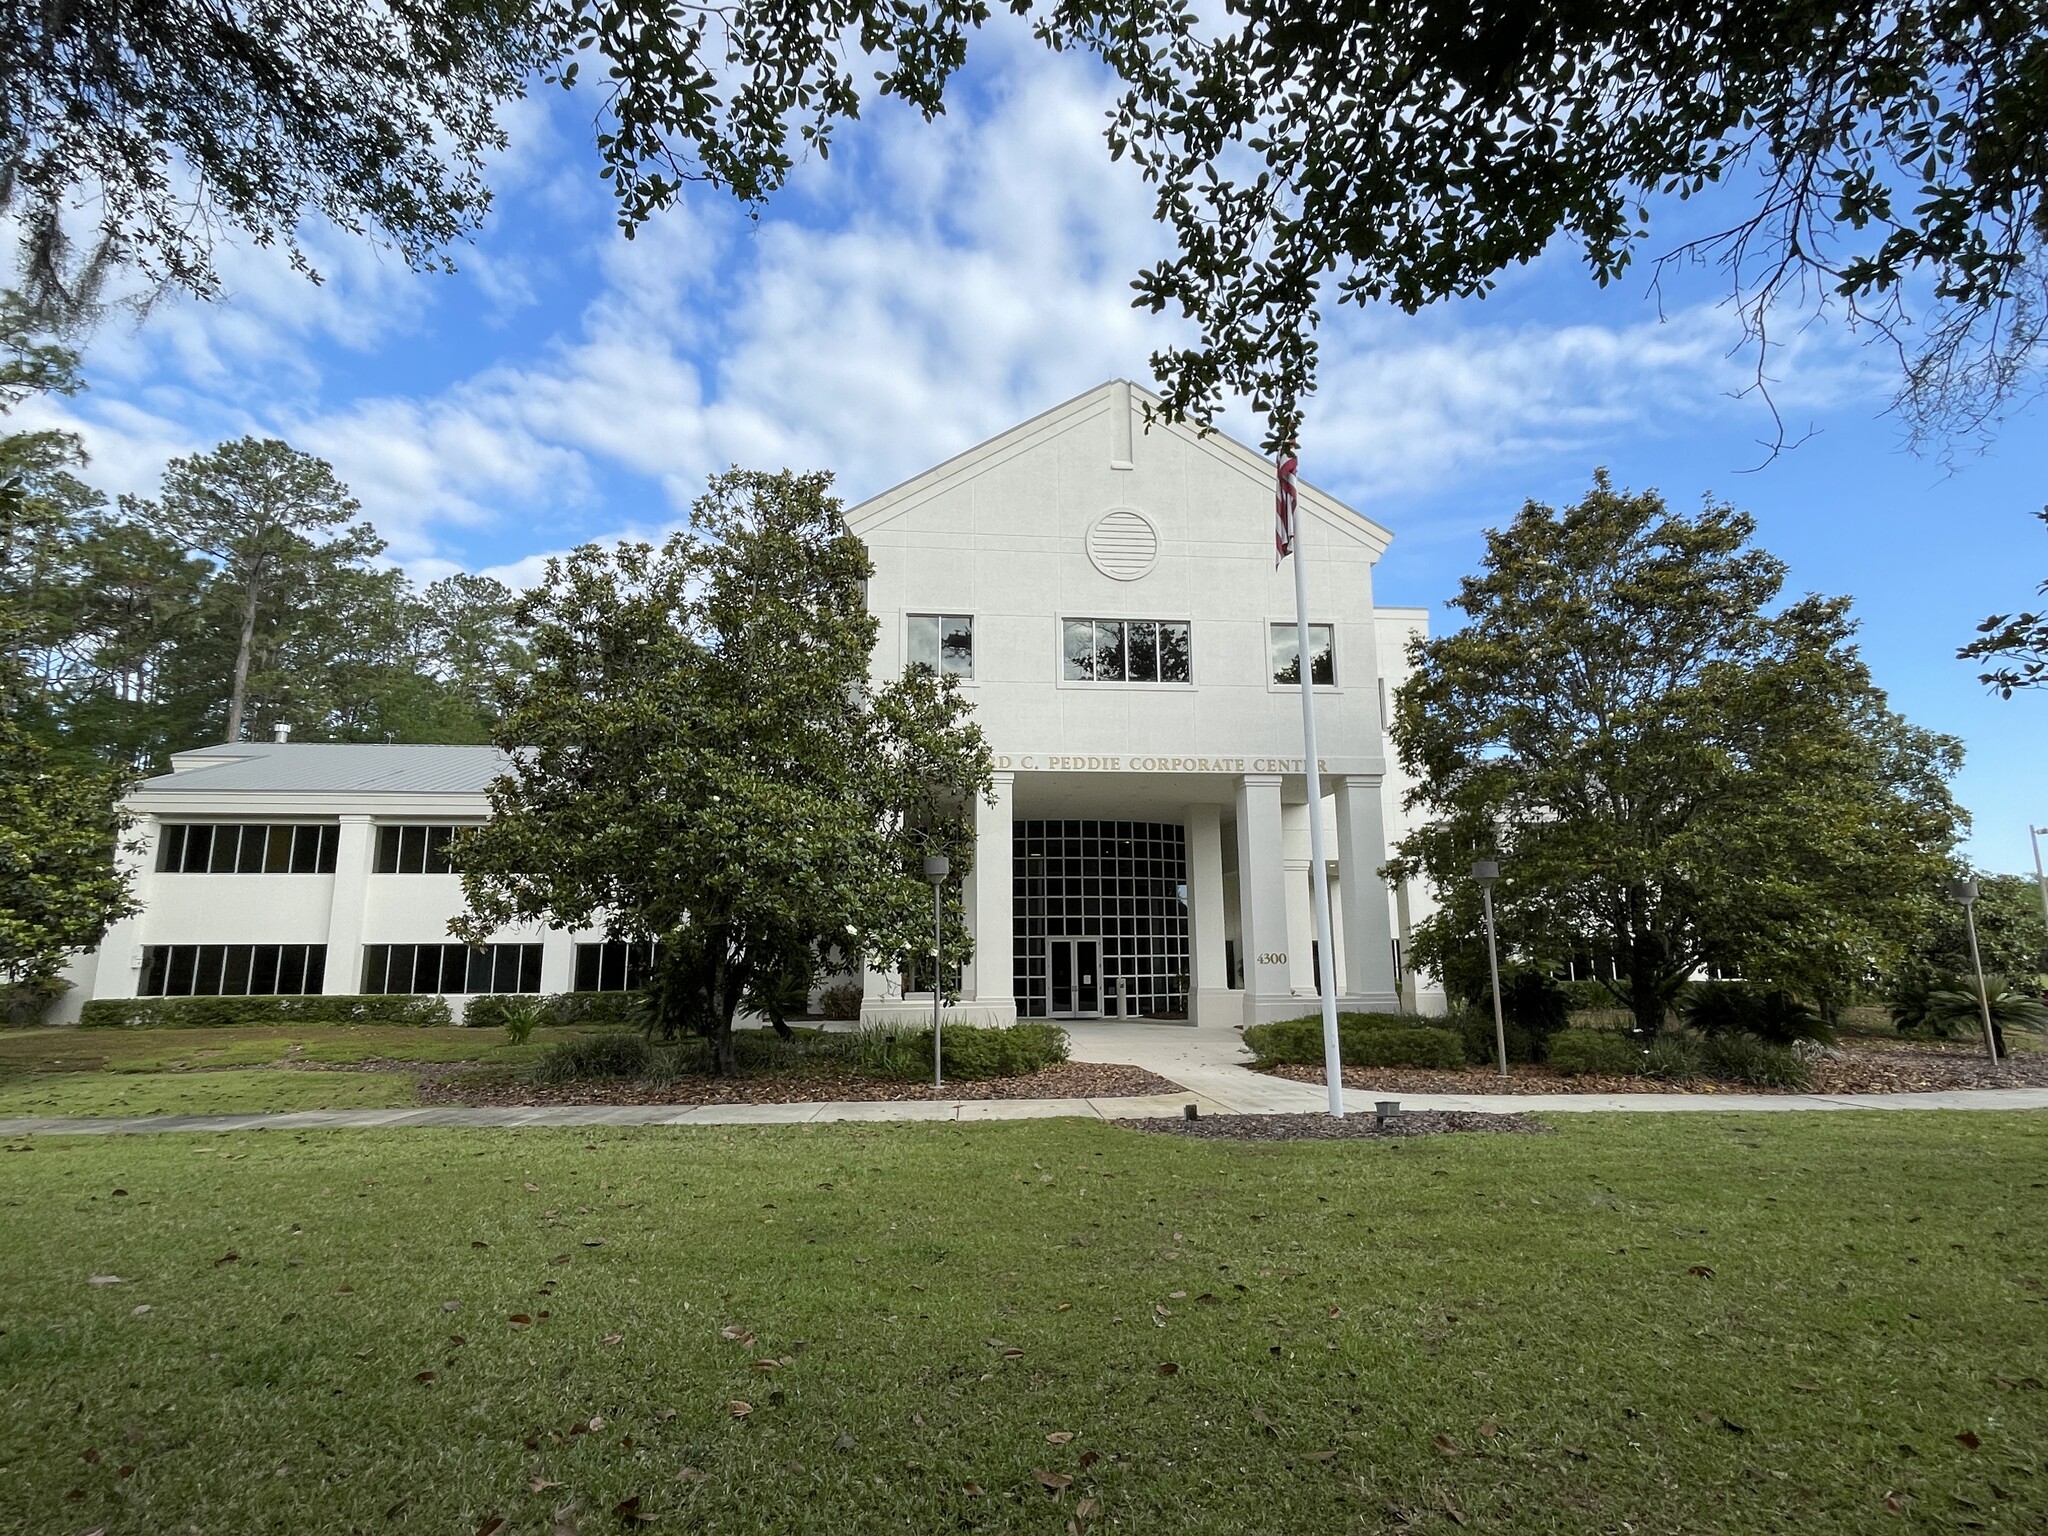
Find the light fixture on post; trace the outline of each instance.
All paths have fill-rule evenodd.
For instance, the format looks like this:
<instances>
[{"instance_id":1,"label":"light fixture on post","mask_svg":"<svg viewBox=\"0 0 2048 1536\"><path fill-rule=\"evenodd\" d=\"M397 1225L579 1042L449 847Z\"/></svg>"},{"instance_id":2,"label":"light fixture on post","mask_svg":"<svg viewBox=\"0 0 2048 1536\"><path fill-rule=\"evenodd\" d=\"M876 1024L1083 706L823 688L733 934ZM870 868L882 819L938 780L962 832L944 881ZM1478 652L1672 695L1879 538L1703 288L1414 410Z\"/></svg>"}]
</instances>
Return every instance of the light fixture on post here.
<instances>
[{"instance_id":1,"label":"light fixture on post","mask_svg":"<svg viewBox=\"0 0 2048 1536\"><path fill-rule=\"evenodd\" d=\"M2048 827L2035 827L2030 824L2030 838L2036 871L2037 888L2043 911L2044 931L2048 931L2048 875L2044 875L2040 836L2048 833Z\"/></svg>"},{"instance_id":2,"label":"light fixture on post","mask_svg":"<svg viewBox=\"0 0 2048 1536\"><path fill-rule=\"evenodd\" d=\"M942 940L943 926L943 885L950 872L950 860L942 854L926 857L923 866L925 878L932 883L934 899L933 1006L934 1062L934 1086L942 1086L941 1023Z\"/></svg>"},{"instance_id":3,"label":"light fixture on post","mask_svg":"<svg viewBox=\"0 0 2048 1536\"><path fill-rule=\"evenodd\" d=\"M1974 920L1974 905L1980 895L1978 882L1973 878L1951 881L1950 894L1964 908L1974 975L1988 1057L1993 1065L1997 1064L1999 1056L1988 1000Z\"/></svg>"},{"instance_id":4,"label":"light fixture on post","mask_svg":"<svg viewBox=\"0 0 2048 1536\"><path fill-rule=\"evenodd\" d=\"M1497 1063L1499 1075L1504 1079L1509 1075L1497 953L1495 921L1490 889L1500 877L1500 866L1496 860L1484 859L1473 863L1470 875L1481 888L1488 948L1493 1010L1496 1028Z\"/></svg>"}]
</instances>

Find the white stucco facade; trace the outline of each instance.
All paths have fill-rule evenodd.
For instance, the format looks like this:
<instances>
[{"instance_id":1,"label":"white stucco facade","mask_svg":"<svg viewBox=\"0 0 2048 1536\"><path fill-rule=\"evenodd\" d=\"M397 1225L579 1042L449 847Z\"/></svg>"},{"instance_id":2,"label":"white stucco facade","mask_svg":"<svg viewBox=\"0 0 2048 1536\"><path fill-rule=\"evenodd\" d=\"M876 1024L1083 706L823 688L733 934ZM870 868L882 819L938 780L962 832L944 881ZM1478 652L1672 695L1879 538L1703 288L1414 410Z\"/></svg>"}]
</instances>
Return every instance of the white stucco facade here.
<instances>
[{"instance_id":1,"label":"white stucco facade","mask_svg":"<svg viewBox=\"0 0 2048 1536\"><path fill-rule=\"evenodd\" d=\"M940 634L996 760L994 802L976 805L977 855L962 892L974 945L951 1016L988 1023L1133 1013L1240 1024L1311 1008L1317 975L1299 686L1276 678L1275 636L1292 646L1293 575L1274 564L1271 463L1231 439L1145 422L1146 392L1112 381L850 510L848 521L873 555L874 675L895 677ZM126 997L165 988L166 966L223 963L185 952L203 946L320 946L319 991L353 994L395 946L442 946L463 902L453 874L378 870L385 829L479 823L500 758L489 748L231 744L183 755L127 802L139 825L129 860L142 909L75 966L68 1015L88 996ZM1423 610L1374 608L1372 572L1392 535L1304 482L1300 489L1312 624L1327 627L1331 680L1316 689L1337 985L1345 1007L1437 1011L1442 999L1404 971L1405 939L1427 896L1388 888L1377 872L1405 823L1398 769L1389 762L1381 712L1404 673L1407 637L1426 630ZM164 839L182 826L334 826L322 870L202 873L167 866ZM603 937L532 929L496 936L506 946L538 946L539 991L574 988L578 949ZM864 1017L923 1017L930 981L868 971Z\"/></svg>"}]
</instances>

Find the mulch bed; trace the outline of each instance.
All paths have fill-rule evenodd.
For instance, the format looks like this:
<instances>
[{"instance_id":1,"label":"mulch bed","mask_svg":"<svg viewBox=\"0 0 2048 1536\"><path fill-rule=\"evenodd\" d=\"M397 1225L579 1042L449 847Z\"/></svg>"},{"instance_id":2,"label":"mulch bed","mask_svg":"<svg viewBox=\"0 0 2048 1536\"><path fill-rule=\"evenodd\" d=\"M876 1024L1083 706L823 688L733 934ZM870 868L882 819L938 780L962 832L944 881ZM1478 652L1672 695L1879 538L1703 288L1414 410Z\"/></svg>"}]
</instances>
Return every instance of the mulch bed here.
<instances>
[{"instance_id":1,"label":"mulch bed","mask_svg":"<svg viewBox=\"0 0 2048 1536\"><path fill-rule=\"evenodd\" d=\"M1381 1125L1370 1112L1351 1112L1339 1121L1326 1114L1232 1115L1205 1116L1199 1119L1120 1119L1111 1123L1134 1130L1207 1139L1274 1141L1348 1139L1393 1139L1449 1133L1551 1133L1554 1129L1530 1115L1459 1112L1404 1112Z\"/></svg>"},{"instance_id":2,"label":"mulch bed","mask_svg":"<svg viewBox=\"0 0 2048 1536\"><path fill-rule=\"evenodd\" d=\"M1344 1068L1344 1086L1396 1095L1405 1093L1566 1094L1694 1093L1703 1094L1798 1092L1838 1095L1990 1088L2048 1087L2048 1050L2024 1050L1991 1069L1980 1048L1957 1042L1902 1041L1897 1043L1856 1041L1844 1045L1842 1059L1823 1058L1815 1063L1811 1089L1781 1090L1702 1080L1680 1083L1640 1076L1567 1076L1546 1065L1514 1064L1504 1081L1493 1069ZM1325 1080L1322 1067L1290 1064L1269 1069L1271 1075L1321 1087Z\"/></svg>"},{"instance_id":3,"label":"mulch bed","mask_svg":"<svg viewBox=\"0 0 2048 1536\"><path fill-rule=\"evenodd\" d=\"M726 1078L688 1077L657 1085L627 1078L554 1084L532 1083L506 1073L458 1069L422 1076L418 1098L425 1104L507 1107L546 1107L576 1105L692 1105L851 1101L884 1102L1116 1097L1181 1092L1179 1085L1148 1071L1131 1065L1067 1062L1024 1076L1000 1079L947 1081L943 1087L823 1070Z\"/></svg>"}]
</instances>

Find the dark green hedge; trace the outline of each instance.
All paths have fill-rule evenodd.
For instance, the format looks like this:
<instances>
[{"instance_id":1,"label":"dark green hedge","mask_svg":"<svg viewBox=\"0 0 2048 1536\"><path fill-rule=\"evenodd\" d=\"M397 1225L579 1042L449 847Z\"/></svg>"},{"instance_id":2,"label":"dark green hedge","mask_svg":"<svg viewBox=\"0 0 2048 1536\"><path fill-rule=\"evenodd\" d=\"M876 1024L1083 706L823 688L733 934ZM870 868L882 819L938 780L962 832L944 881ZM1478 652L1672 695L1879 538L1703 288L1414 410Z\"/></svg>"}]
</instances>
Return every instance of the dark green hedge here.
<instances>
[{"instance_id":1,"label":"dark green hedge","mask_svg":"<svg viewBox=\"0 0 2048 1536\"><path fill-rule=\"evenodd\" d=\"M1582 1028L1570 1028L1556 1034L1549 1042L1548 1061L1564 1075L1614 1076L1641 1075L1646 1071L1645 1050L1630 1036L1613 1031Z\"/></svg>"},{"instance_id":2,"label":"dark green hedge","mask_svg":"<svg viewBox=\"0 0 2048 1536\"><path fill-rule=\"evenodd\" d=\"M1455 1030L1435 1026L1418 1016L1381 1013L1348 1013L1339 1015L1340 1058L1345 1065L1365 1067L1462 1067L1466 1060L1464 1045ZM1262 1066L1280 1064L1323 1065L1324 1056L1321 1016L1313 1016L1252 1026L1244 1030L1244 1041Z\"/></svg>"},{"instance_id":3,"label":"dark green hedge","mask_svg":"<svg viewBox=\"0 0 2048 1536\"><path fill-rule=\"evenodd\" d=\"M429 1027L451 1025L453 1014L440 996L390 995L270 995L119 999L95 999L82 1005L80 1028L231 1028L315 1024L348 1024Z\"/></svg>"},{"instance_id":4,"label":"dark green hedge","mask_svg":"<svg viewBox=\"0 0 2048 1536\"><path fill-rule=\"evenodd\" d=\"M646 1019L646 995L640 992L595 992L542 995L526 994L485 994L469 997L463 1017L465 1026L477 1028L503 1028L508 1007L537 1002L545 1008L545 1025L588 1025L642 1027Z\"/></svg>"}]
</instances>

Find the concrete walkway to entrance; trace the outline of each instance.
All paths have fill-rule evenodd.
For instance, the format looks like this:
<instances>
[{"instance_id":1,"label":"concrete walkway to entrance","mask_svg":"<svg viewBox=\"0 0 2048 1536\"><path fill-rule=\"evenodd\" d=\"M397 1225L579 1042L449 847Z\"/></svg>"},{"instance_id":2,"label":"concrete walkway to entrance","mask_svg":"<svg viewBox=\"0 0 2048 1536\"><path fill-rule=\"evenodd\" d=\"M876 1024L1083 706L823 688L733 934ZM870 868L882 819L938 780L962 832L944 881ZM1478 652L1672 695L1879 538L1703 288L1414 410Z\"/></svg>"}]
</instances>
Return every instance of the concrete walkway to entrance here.
<instances>
[{"instance_id":1,"label":"concrete walkway to entrance","mask_svg":"<svg viewBox=\"0 0 2048 1536\"><path fill-rule=\"evenodd\" d=\"M1186 1091L1135 1097L1053 1099L693 1105L328 1110L264 1114L84 1118L0 1117L0 1136L425 1127L513 1128L527 1126L757 1125L876 1121L965 1122L1071 1117L1102 1119L1178 1117L1191 1102L1202 1115L1320 1113L1328 1107L1324 1089L1247 1071L1238 1030L1151 1023L1075 1022L1069 1030L1075 1060L1136 1064L1182 1085ZM1509 1095L1476 1093L1398 1095L1404 1110L1512 1112L1770 1112L1848 1110L2048 1110L2048 1089L2023 1088L1864 1095L1698 1093ZM1347 1113L1371 1113L1373 1093L1352 1088L1346 1095Z\"/></svg>"}]
</instances>

